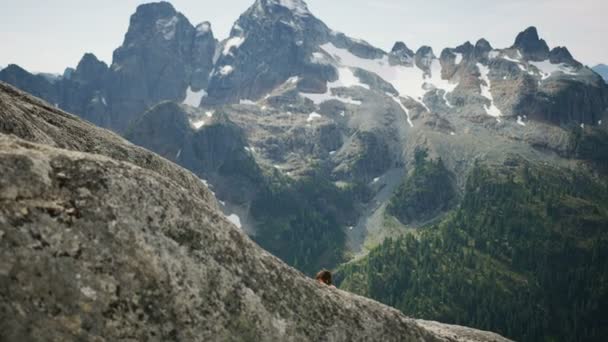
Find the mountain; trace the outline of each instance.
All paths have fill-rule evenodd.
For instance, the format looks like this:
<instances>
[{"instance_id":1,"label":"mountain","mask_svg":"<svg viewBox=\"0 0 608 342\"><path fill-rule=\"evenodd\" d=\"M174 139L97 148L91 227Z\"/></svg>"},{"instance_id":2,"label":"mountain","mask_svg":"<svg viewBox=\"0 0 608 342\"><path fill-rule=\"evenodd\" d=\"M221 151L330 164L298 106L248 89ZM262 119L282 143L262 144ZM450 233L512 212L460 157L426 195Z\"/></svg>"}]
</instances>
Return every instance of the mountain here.
<instances>
[{"instance_id":1,"label":"mountain","mask_svg":"<svg viewBox=\"0 0 608 342\"><path fill-rule=\"evenodd\" d=\"M317 284L261 249L219 212L213 195L193 174L104 130L95 127L0 82L0 117L3 123L0 135L0 183L2 206L0 213L0 240L2 259L0 314L2 340L44 340L145 339L208 341L240 340L281 341L311 340L362 341L368 340L437 341L509 341L495 334L425 321L416 321L380 304L342 291Z\"/></svg>"},{"instance_id":2,"label":"mountain","mask_svg":"<svg viewBox=\"0 0 608 342\"><path fill-rule=\"evenodd\" d=\"M124 110L107 114L90 109L73 112L91 121L117 130L132 142L149 149L193 172L207 183L219 200L219 208L263 248L310 276L322 268L336 269L341 288L371 297L417 316L496 331L518 340L600 340L605 334L608 289L602 280L606 273L606 189L608 166L608 87L599 75L576 60L566 47L551 47L533 26L519 33L510 47L496 48L486 38L437 51L427 46L414 48L399 39L388 52L334 30L314 16L302 0L258 0L237 19L228 37L219 43L209 37L189 63L190 39L193 29L167 2L139 6L123 43L107 72L105 102L123 105ZM11 73L0 72L0 78L51 101L57 88L13 67ZM63 79L73 78L77 69L66 72ZM209 25L202 24L197 31L208 32ZM156 66L163 64L171 71L170 75Z\"/></svg>"},{"instance_id":3,"label":"mountain","mask_svg":"<svg viewBox=\"0 0 608 342\"><path fill-rule=\"evenodd\" d=\"M206 87L208 75L213 65L213 57L217 42L208 22L201 23L195 27L168 2L140 5L131 18L129 28L122 45L114 51L113 62L109 67L91 54L85 54L76 69L67 69L63 77L55 82L32 81L37 77L16 66L12 66L0 71L0 79L31 93L39 96L63 109L77 114L95 124L121 132L127 129L129 123L150 107L164 100L182 101L196 96Z\"/></svg>"},{"instance_id":4,"label":"mountain","mask_svg":"<svg viewBox=\"0 0 608 342\"><path fill-rule=\"evenodd\" d=\"M593 66L593 70L601 76L602 76L604 80L608 82L608 66L604 64L600 64L594 67Z\"/></svg>"}]
</instances>

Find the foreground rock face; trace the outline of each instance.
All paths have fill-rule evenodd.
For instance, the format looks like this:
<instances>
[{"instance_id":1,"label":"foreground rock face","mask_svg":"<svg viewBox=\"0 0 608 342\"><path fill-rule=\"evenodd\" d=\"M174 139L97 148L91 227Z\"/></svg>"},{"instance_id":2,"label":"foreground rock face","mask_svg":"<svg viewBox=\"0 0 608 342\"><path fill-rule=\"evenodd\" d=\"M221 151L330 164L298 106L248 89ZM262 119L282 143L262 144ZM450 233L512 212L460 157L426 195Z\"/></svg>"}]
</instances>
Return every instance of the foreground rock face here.
<instances>
[{"instance_id":1,"label":"foreground rock face","mask_svg":"<svg viewBox=\"0 0 608 342\"><path fill-rule=\"evenodd\" d=\"M507 341L491 333L409 319L397 311L367 299L316 284L258 247L220 214L210 193L192 174L103 130L95 128L0 83L0 340L17 341L80 340L221 341L356 341Z\"/></svg>"}]
</instances>

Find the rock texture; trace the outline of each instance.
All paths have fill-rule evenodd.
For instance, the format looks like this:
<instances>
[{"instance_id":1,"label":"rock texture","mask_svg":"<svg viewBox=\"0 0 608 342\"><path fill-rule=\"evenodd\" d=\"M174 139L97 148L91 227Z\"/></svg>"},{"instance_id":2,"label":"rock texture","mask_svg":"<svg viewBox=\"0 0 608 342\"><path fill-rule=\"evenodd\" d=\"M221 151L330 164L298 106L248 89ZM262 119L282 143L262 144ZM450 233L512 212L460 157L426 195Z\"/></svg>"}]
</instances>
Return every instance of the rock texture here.
<instances>
[{"instance_id":1,"label":"rock texture","mask_svg":"<svg viewBox=\"0 0 608 342\"><path fill-rule=\"evenodd\" d=\"M149 152L133 146L111 133L94 127L1 83L0 84L0 339L12 341L79 340L224 341L228 340L339 341L373 340L396 341L507 341L496 334L408 319L396 311L372 301L317 284L260 249L218 212L211 194L192 174Z\"/></svg>"}]
</instances>

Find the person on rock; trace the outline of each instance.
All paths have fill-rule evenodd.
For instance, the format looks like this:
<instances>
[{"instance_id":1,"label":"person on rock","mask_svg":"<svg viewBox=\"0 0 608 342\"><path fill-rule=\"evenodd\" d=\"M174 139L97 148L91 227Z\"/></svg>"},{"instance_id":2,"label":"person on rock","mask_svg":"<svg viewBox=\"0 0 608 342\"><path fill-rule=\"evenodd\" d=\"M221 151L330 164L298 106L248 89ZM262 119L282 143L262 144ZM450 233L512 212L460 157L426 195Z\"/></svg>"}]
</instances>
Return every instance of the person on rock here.
<instances>
[{"instance_id":1,"label":"person on rock","mask_svg":"<svg viewBox=\"0 0 608 342\"><path fill-rule=\"evenodd\" d=\"M320 284L323 284L332 287L336 288L335 287L332 283L332 275L330 271L326 270L322 270L317 273L317 274L315 278Z\"/></svg>"}]
</instances>

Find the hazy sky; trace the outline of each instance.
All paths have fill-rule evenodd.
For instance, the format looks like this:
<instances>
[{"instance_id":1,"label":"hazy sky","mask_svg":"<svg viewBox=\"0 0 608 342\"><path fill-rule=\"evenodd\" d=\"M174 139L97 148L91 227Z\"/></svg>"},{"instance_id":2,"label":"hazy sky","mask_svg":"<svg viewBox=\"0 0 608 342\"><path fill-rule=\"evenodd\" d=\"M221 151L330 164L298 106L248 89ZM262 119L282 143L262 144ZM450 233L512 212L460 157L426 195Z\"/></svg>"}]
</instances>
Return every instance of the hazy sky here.
<instances>
[{"instance_id":1,"label":"hazy sky","mask_svg":"<svg viewBox=\"0 0 608 342\"><path fill-rule=\"evenodd\" d=\"M468 40L474 43L478 38L485 37L496 47L510 46L518 32L531 25L535 25L551 47L561 45L567 46L576 58L586 64L608 63L608 0L476 0L307 0L310 10L330 27L354 37L363 39L385 50L390 49L395 41L401 40L414 50L423 45L431 45L438 56L442 48L456 46ZM85 52L92 52L110 65L113 50L121 44L131 15L138 4L149 2L137 0L49 0L0 0L0 67L14 62L31 71L62 72L66 66L75 66ZM211 21L216 37L224 39L236 18L255 0L174 0L169 1L194 24L207 20Z\"/></svg>"}]
</instances>

